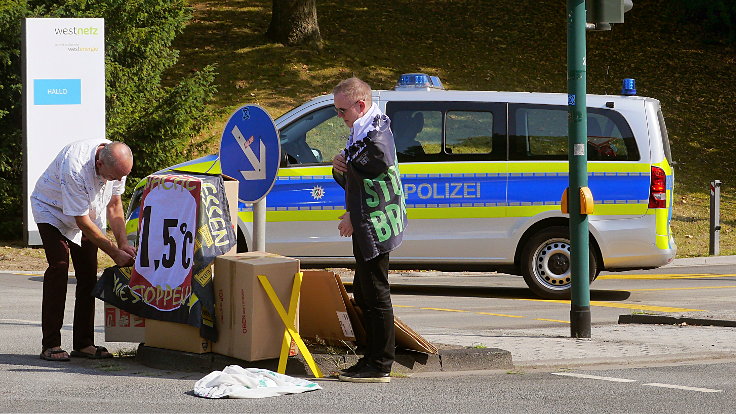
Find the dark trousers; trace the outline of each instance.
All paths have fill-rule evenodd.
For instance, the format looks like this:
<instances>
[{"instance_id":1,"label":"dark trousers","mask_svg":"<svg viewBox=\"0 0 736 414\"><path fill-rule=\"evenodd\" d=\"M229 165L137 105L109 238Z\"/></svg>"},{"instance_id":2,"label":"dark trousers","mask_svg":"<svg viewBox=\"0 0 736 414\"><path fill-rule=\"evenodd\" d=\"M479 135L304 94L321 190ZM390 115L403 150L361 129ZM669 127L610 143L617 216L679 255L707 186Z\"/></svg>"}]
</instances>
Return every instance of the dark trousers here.
<instances>
[{"instance_id":1,"label":"dark trousers","mask_svg":"<svg viewBox=\"0 0 736 414\"><path fill-rule=\"evenodd\" d=\"M95 299L92 295L92 291L97 281L97 247L84 236L80 246L75 244L62 235L58 229L50 224L38 223L38 227L49 268L44 272L43 287L42 316L42 346L43 350L61 345L61 330L63 323L68 281L69 260L70 254L74 265L76 281L75 303L73 325L73 349L78 350L94 344L94 331Z\"/></svg>"},{"instance_id":2,"label":"dark trousers","mask_svg":"<svg viewBox=\"0 0 736 414\"><path fill-rule=\"evenodd\" d=\"M394 319L388 279L389 259L389 253L382 254L371 260L364 260L358 245L353 240L353 250L356 261L356 269L353 284L353 293L356 303L363 312L366 332L366 351L364 357L369 364L383 372L390 372L395 358L395 342Z\"/></svg>"}]
</instances>

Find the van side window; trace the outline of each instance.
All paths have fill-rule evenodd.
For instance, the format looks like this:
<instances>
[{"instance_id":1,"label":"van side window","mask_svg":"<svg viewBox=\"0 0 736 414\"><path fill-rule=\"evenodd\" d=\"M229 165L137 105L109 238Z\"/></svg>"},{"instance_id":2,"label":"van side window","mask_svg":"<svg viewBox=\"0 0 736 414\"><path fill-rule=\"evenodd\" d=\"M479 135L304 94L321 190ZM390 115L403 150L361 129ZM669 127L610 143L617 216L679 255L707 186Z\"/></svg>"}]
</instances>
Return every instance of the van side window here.
<instances>
[{"instance_id":1,"label":"van side window","mask_svg":"<svg viewBox=\"0 0 736 414\"><path fill-rule=\"evenodd\" d=\"M568 160L568 110L565 106L543 105L530 105L512 104L509 109L510 119L510 160ZM590 161L633 161L641 159L633 133L624 118L618 112L597 108L588 108L587 128L588 132L587 156Z\"/></svg>"},{"instance_id":2,"label":"van side window","mask_svg":"<svg viewBox=\"0 0 736 414\"><path fill-rule=\"evenodd\" d=\"M401 159L403 157L421 157L427 154L440 154L442 146L442 113L438 111L423 111L401 110L395 112L390 118L397 153Z\"/></svg>"},{"instance_id":3,"label":"van side window","mask_svg":"<svg viewBox=\"0 0 736 414\"><path fill-rule=\"evenodd\" d=\"M448 111L446 119L446 140L445 151L449 154L489 154L492 150L493 116L491 112Z\"/></svg>"},{"instance_id":4,"label":"van side window","mask_svg":"<svg viewBox=\"0 0 736 414\"><path fill-rule=\"evenodd\" d=\"M344 148L349 131L340 118L338 118L333 106L329 105L310 113L298 119L280 130L281 153L286 153L290 164L300 164L329 163L335 155Z\"/></svg>"},{"instance_id":5,"label":"van side window","mask_svg":"<svg viewBox=\"0 0 736 414\"><path fill-rule=\"evenodd\" d=\"M398 156L400 162L488 161L506 159L506 105L502 103L478 102L425 101L421 102L401 101L388 102L386 111L390 119Z\"/></svg>"},{"instance_id":6,"label":"van side window","mask_svg":"<svg viewBox=\"0 0 736 414\"><path fill-rule=\"evenodd\" d=\"M530 159L567 159L567 111L540 109L521 109L516 112L516 135L511 139L517 143L521 137L523 153Z\"/></svg>"}]
</instances>

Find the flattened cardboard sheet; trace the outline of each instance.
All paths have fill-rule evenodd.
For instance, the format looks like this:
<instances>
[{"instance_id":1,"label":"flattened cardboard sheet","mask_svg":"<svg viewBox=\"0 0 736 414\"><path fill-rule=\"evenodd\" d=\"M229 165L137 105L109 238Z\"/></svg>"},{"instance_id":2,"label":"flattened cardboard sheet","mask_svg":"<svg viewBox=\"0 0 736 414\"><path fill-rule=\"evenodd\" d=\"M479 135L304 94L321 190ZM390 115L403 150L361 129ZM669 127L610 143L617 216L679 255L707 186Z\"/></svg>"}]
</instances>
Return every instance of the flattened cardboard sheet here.
<instances>
[{"instance_id":1,"label":"flattened cardboard sheet","mask_svg":"<svg viewBox=\"0 0 736 414\"><path fill-rule=\"evenodd\" d=\"M303 271L303 277L300 296L300 335L306 338L319 339L329 341L355 341L354 329L341 292L344 288L338 276L332 272L326 271Z\"/></svg>"}]
</instances>

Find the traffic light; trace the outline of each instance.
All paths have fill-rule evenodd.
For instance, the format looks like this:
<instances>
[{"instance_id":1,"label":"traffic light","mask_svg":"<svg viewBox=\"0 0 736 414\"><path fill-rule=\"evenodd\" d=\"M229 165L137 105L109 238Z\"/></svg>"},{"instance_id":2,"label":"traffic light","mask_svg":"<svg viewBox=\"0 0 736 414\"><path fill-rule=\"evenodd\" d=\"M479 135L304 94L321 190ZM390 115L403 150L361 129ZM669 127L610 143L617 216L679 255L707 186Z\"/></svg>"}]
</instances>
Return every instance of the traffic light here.
<instances>
[{"instance_id":1,"label":"traffic light","mask_svg":"<svg viewBox=\"0 0 736 414\"><path fill-rule=\"evenodd\" d=\"M611 23L624 23L624 13L630 10L633 6L633 0L585 0L587 29L590 30L611 30Z\"/></svg>"}]
</instances>

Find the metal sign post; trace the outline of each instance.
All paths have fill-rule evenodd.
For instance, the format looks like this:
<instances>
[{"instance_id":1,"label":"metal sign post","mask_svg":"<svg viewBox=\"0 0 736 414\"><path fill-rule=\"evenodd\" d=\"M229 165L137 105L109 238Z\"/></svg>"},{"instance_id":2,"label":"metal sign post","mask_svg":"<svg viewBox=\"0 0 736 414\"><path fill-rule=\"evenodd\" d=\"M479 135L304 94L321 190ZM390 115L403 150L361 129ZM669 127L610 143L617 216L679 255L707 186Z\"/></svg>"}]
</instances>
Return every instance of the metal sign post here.
<instances>
[{"instance_id":1,"label":"metal sign post","mask_svg":"<svg viewBox=\"0 0 736 414\"><path fill-rule=\"evenodd\" d=\"M239 180L239 200L245 203L253 203L254 216L253 221L253 251L265 251L266 203L265 197L273 186L279 168L280 158L280 145L277 132L272 118L264 109L256 105L246 105L235 111L228 120L222 135L220 150L220 160L223 173Z\"/></svg>"},{"instance_id":2,"label":"metal sign post","mask_svg":"<svg viewBox=\"0 0 736 414\"><path fill-rule=\"evenodd\" d=\"M710 183L710 232L709 255L720 255L720 232L721 228L720 221L720 196L721 180L715 180Z\"/></svg>"},{"instance_id":3,"label":"metal sign post","mask_svg":"<svg viewBox=\"0 0 736 414\"><path fill-rule=\"evenodd\" d=\"M586 19L585 0L567 0L568 29L567 34L567 57L568 65L567 80L568 90L569 176L569 199L571 254L571 336L577 338L591 338L590 298L589 285L589 247L588 218L586 214L581 214L580 191L588 185L587 168L587 107L586 92Z\"/></svg>"}]
</instances>

